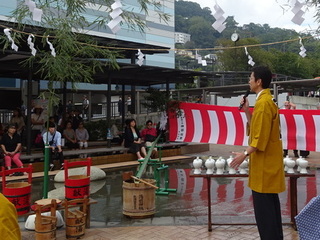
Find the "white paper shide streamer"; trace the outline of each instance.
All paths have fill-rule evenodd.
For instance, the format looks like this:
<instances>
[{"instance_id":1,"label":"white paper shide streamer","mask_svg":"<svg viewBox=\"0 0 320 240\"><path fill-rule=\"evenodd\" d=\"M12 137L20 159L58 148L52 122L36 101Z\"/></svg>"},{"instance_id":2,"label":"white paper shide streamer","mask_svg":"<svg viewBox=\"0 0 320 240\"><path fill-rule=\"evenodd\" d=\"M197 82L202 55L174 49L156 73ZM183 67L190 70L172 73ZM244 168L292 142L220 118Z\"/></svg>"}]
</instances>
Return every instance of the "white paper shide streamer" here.
<instances>
[{"instance_id":1,"label":"white paper shide streamer","mask_svg":"<svg viewBox=\"0 0 320 240\"><path fill-rule=\"evenodd\" d=\"M202 64L202 57L199 53L198 55L198 51L196 49L196 58L198 62L198 64Z\"/></svg>"},{"instance_id":2,"label":"white paper shide streamer","mask_svg":"<svg viewBox=\"0 0 320 240\"><path fill-rule=\"evenodd\" d=\"M140 67L143 63L144 61L144 57L145 55L140 51L142 50L138 49L138 53L136 54L138 59L137 63Z\"/></svg>"},{"instance_id":3,"label":"white paper shide streamer","mask_svg":"<svg viewBox=\"0 0 320 240\"><path fill-rule=\"evenodd\" d=\"M29 10L32 14L33 18L34 21L41 22L43 13L43 10L38 8L37 9L35 2L31 0L25 0L25 5L27 5L29 9Z\"/></svg>"},{"instance_id":4,"label":"white paper shide streamer","mask_svg":"<svg viewBox=\"0 0 320 240\"><path fill-rule=\"evenodd\" d=\"M18 47L14 42L14 41L11 36L11 32L9 31L12 31L8 28L6 28L5 30L4 28L4 33L7 37L9 41L10 43L11 41L11 48L16 51L18 51Z\"/></svg>"},{"instance_id":5,"label":"white paper shide streamer","mask_svg":"<svg viewBox=\"0 0 320 240\"><path fill-rule=\"evenodd\" d=\"M306 50L302 42L302 39L303 38L299 37L299 42L301 46L300 45L300 50L299 55L304 58L305 56L306 58L307 53L306 55Z\"/></svg>"},{"instance_id":6,"label":"white paper shide streamer","mask_svg":"<svg viewBox=\"0 0 320 240\"><path fill-rule=\"evenodd\" d=\"M207 66L207 61L202 59L202 57L199 53L198 55L198 51L196 49L196 57L198 64L201 64L203 66Z\"/></svg>"},{"instance_id":7,"label":"white paper shide streamer","mask_svg":"<svg viewBox=\"0 0 320 240\"><path fill-rule=\"evenodd\" d=\"M166 130L167 120L167 116L166 112L161 112L160 119L160 124L159 129L162 130Z\"/></svg>"},{"instance_id":8,"label":"white paper shide streamer","mask_svg":"<svg viewBox=\"0 0 320 240\"><path fill-rule=\"evenodd\" d=\"M201 66L207 66L207 61L206 60L202 60L201 64L203 65Z\"/></svg>"},{"instance_id":9,"label":"white paper shide streamer","mask_svg":"<svg viewBox=\"0 0 320 240\"><path fill-rule=\"evenodd\" d=\"M213 15L216 20L212 25L212 27L220 33L226 28L226 26L224 22L227 19L223 16L224 12L218 4L217 3L214 7L215 11L216 11L214 15Z\"/></svg>"},{"instance_id":10,"label":"white paper shide streamer","mask_svg":"<svg viewBox=\"0 0 320 240\"><path fill-rule=\"evenodd\" d=\"M112 10L110 14L110 15L112 19L107 25L111 30L114 34L118 32L121 28L120 24L123 20L123 18L121 16L121 15L123 12L121 8L122 8L122 4L121 4L120 0L116 0L111 6Z\"/></svg>"},{"instance_id":11,"label":"white paper shide streamer","mask_svg":"<svg viewBox=\"0 0 320 240\"><path fill-rule=\"evenodd\" d=\"M34 47L34 42L32 40L34 39L34 35L32 34L31 33L28 37L27 42L31 51L31 53L34 57L35 56L37 51Z\"/></svg>"},{"instance_id":12,"label":"white paper shide streamer","mask_svg":"<svg viewBox=\"0 0 320 240\"><path fill-rule=\"evenodd\" d=\"M291 11L294 13L294 17L290 20L294 23L298 25L300 25L304 22L305 18L301 17L303 16L305 12L302 10L303 4L298 1L300 0L294 0L292 1L293 7Z\"/></svg>"},{"instance_id":13,"label":"white paper shide streamer","mask_svg":"<svg viewBox=\"0 0 320 240\"><path fill-rule=\"evenodd\" d=\"M255 62L254 62L252 57L250 56L247 50L247 47L245 47L245 53L248 57L248 64L252 66L256 65L255 64Z\"/></svg>"},{"instance_id":14,"label":"white paper shide streamer","mask_svg":"<svg viewBox=\"0 0 320 240\"><path fill-rule=\"evenodd\" d=\"M55 57L56 57L56 54L55 49L52 44L49 40L49 36L48 34L46 41L49 46L51 50L51 55Z\"/></svg>"}]
</instances>

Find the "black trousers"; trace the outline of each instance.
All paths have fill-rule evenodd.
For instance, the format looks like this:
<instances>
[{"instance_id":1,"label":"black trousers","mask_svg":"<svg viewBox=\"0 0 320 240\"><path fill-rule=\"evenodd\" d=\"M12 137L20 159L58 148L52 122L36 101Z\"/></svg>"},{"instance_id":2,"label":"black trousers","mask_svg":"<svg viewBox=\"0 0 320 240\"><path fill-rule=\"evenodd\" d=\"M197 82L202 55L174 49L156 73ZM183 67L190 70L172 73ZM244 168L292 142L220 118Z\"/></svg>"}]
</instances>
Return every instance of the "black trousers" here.
<instances>
[{"instance_id":1,"label":"black trousers","mask_svg":"<svg viewBox=\"0 0 320 240\"><path fill-rule=\"evenodd\" d=\"M283 240L283 235L282 224L280 204L278 194L268 193L260 193L253 191L252 192L254 209L255 217L257 225L261 240Z\"/></svg>"},{"instance_id":2,"label":"black trousers","mask_svg":"<svg viewBox=\"0 0 320 240\"><path fill-rule=\"evenodd\" d=\"M61 166L62 164L63 162L64 164L64 159L63 152L58 152L58 149L56 149L53 151L52 152L50 148L49 150L49 163L52 164L53 164L54 159L55 160L59 160Z\"/></svg>"}]
</instances>

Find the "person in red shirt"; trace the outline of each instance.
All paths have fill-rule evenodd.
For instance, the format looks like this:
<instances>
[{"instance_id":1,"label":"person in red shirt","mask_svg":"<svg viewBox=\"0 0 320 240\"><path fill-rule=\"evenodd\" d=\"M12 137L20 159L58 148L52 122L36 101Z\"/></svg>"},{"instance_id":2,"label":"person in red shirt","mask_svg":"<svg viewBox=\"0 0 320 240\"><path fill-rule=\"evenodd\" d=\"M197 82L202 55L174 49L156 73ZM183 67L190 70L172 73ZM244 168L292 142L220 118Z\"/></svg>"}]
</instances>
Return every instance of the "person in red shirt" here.
<instances>
[{"instance_id":1,"label":"person in red shirt","mask_svg":"<svg viewBox=\"0 0 320 240\"><path fill-rule=\"evenodd\" d=\"M149 119L146 123L146 128L142 129L140 133L142 139L145 143L146 148L147 147L150 147L155 140L157 136L157 132L156 128L153 127L153 122L150 120ZM156 158L157 156L157 148L154 148L152 155L153 158Z\"/></svg>"}]
</instances>

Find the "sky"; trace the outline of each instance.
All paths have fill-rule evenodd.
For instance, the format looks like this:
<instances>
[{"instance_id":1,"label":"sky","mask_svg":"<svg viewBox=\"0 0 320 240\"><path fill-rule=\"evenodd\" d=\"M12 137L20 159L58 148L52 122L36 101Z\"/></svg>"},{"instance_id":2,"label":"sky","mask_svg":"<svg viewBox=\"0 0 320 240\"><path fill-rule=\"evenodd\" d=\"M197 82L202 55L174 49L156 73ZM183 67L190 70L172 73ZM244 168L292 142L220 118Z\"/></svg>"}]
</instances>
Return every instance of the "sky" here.
<instances>
[{"instance_id":1,"label":"sky","mask_svg":"<svg viewBox=\"0 0 320 240\"><path fill-rule=\"evenodd\" d=\"M215 14L214 5L217 3L223 10L225 12L224 17L230 16L234 16L235 21L239 23L240 27L244 24L248 24L252 22L256 24L268 24L272 27L277 27L282 28L293 29L299 32L303 32L307 30L315 30L319 24L315 22L313 16L315 13L315 9L313 8L306 11L306 6L301 9L305 10L305 14L303 16L306 20L300 25L295 24L290 20L295 16L288 4L292 2L287 0L220 0L183 0L186 1L190 1L199 3L202 8L207 7L211 8L212 14ZM286 9L284 10L280 7L282 6ZM305 0L300 0L301 3Z\"/></svg>"}]
</instances>

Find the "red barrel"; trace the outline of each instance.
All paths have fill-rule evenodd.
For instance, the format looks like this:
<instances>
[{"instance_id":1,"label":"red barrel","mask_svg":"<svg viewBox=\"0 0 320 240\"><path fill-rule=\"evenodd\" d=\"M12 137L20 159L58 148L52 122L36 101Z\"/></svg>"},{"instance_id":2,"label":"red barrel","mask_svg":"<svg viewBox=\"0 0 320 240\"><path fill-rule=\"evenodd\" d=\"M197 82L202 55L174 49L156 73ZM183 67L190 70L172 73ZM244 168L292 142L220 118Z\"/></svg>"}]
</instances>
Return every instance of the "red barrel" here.
<instances>
[{"instance_id":1,"label":"red barrel","mask_svg":"<svg viewBox=\"0 0 320 240\"><path fill-rule=\"evenodd\" d=\"M90 176L89 177L85 175L72 175L74 176L69 176L69 178L65 179L65 198L69 200L81 198L84 198L84 196L89 196Z\"/></svg>"},{"instance_id":2,"label":"red barrel","mask_svg":"<svg viewBox=\"0 0 320 240\"><path fill-rule=\"evenodd\" d=\"M64 164L65 186L65 198L69 200L83 198L90 195L90 189L89 191L90 181L90 174L91 162L92 162L91 158L87 158L86 160L82 161L78 161L70 162L66 160L64 160ZM69 176L69 172L68 170L72 167L76 167L78 166L86 166L87 168L87 175L73 175Z\"/></svg>"},{"instance_id":3,"label":"red barrel","mask_svg":"<svg viewBox=\"0 0 320 240\"><path fill-rule=\"evenodd\" d=\"M18 215L22 215L27 213L30 211L31 195L32 172L32 164L28 164L30 165L28 167L20 168L16 168L8 170L5 170L4 166L3 168L2 166L2 192L5 197L11 202L14 204L17 210ZM16 172L26 172L28 175L28 182L16 182L6 183L6 176L14 173Z\"/></svg>"},{"instance_id":4,"label":"red barrel","mask_svg":"<svg viewBox=\"0 0 320 240\"><path fill-rule=\"evenodd\" d=\"M14 204L17 210L18 215L22 215L27 213L30 211L31 189L31 184L30 184L26 182L17 182L15 183L10 183L6 184L6 186L3 190L3 194L8 200Z\"/></svg>"}]
</instances>

